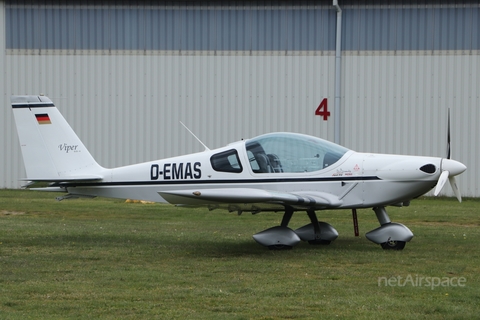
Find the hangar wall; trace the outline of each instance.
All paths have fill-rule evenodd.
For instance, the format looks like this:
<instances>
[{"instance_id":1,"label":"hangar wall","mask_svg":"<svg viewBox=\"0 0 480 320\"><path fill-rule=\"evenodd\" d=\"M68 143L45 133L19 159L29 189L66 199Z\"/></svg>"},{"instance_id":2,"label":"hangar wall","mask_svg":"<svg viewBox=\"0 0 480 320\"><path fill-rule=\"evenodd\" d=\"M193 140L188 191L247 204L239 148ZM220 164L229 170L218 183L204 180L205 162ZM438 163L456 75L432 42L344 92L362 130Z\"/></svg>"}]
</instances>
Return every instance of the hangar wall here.
<instances>
[{"instance_id":1,"label":"hangar wall","mask_svg":"<svg viewBox=\"0 0 480 320\"><path fill-rule=\"evenodd\" d=\"M314 135L334 141L333 116L336 13L329 0L324 2L269 5L253 2L237 7L233 4L189 6L173 0L170 5L146 6L134 2L130 5L70 5L20 4L7 1L0 10L0 34L5 38L0 43L3 100L1 149L3 165L0 169L0 187L18 188L24 171L10 107L10 95L44 93L52 99L101 165L111 167L203 150L201 146L178 122L183 122L212 149L233 141L272 131L292 131ZM478 4L422 5L387 4L384 0L381 5L359 5L347 3L343 7L341 143L354 150L363 151L442 156L446 153L446 110L451 107L453 156L468 165L468 171L458 179L463 196L480 196L478 177L479 134L480 42L479 27L480 9ZM328 99L331 115L326 121L313 113L324 97ZM443 192L452 195L447 186Z\"/></svg>"}]
</instances>

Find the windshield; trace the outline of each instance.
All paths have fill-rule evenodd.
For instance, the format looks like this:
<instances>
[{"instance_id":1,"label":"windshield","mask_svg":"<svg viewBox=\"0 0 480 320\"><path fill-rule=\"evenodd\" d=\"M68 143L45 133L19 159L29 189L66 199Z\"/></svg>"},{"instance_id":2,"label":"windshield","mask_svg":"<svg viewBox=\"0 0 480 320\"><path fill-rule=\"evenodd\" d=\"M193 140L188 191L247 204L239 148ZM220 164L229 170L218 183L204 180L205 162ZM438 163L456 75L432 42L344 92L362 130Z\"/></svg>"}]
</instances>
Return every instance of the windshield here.
<instances>
[{"instance_id":1,"label":"windshield","mask_svg":"<svg viewBox=\"0 0 480 320\"><path fill-rule=\"evenodd\" d=\"M274 133L260 136L251 140L247 141L246 146L247 153L252 170L256 173L278 173L285 172L289 173L308 172L321 170L335 163L349 150L343 147L325 140L310 136L300 134L288 133Z\"/></svg>"}]
</instances>

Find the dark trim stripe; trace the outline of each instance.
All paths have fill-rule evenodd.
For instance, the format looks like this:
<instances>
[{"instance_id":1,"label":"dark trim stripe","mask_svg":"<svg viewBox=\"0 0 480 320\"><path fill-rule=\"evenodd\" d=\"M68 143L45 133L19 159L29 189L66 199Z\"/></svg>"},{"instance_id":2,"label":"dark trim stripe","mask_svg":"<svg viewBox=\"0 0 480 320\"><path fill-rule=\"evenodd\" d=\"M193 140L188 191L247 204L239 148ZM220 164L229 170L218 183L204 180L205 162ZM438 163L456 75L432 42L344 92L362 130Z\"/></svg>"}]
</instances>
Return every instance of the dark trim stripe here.
<instances>
[{"instance_id":1,"label":"dark trim stripe","mask_svg":"<svg viewBox=\"0 0 480 320\"><path fill-rule=\"evenodd\" d=\"M12 104L12 108L14 109L21 108L39 108L50 107L54 107L54 104L52 103L34 103L30 104Z\"/></svg>"},{"instance_id":2,"label":"dark trim stripe","mask_svg":"<svg viewBox=\"0 0 480 320\"><path fill-rule=\"evenodd\" d=\"M305 202L304 198L297 196L297 204L301 204L300 205L305 203Z\"/></svg>"},{"instance_id":3,"label":"dark trim stripe","mask_svg":"<svg viewBox=\"0 0 480 320\"><path fill-rule=\"evenodd\" d=\"M305 197L311 202L308 204L315 205L316 204L316 200L313 198L309 196Z\"/></svg>"},{"instance_id":4,"label":"dark trim stripe","mask_svg":"<svg viewBox=\"0 0 480 320\"><path fill-rule=\"evenodd\" d=\"M71 187L80 186L84 187L99 186L132 186L165 185L191 185L220 184L244 184L267 183L281 183L304 182L327 182L358 181L363 181L382 180L376 176L368 176L366 177L334 177L312 178L295 178L261 179L224 180L177 180L167 181L163 180L159 181L129 181L107 182L88 182L84 183L80 182L64 182L55 183L54 186Z\"/></svg>"}]
</instances>

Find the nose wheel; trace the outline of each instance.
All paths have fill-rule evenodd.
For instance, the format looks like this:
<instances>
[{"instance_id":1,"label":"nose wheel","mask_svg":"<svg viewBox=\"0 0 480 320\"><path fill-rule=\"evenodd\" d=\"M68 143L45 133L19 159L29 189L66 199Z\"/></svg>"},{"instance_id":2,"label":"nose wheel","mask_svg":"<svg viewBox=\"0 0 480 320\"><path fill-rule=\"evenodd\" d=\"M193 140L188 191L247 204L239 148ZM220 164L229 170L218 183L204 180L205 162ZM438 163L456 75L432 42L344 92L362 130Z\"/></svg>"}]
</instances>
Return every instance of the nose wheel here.
<instances>
[{"instance_id":1,"label":"nose wheel","mask_svg":"<svg viewBox=\"0 0 480 320\"><path fill-rule=\"evenodd\" d=\"M367 239L375 243L380 244L383 249L388 250L403 250L407 242L413 238L413 234L410 229L403 225L398 223L392 222L391 221L384 207L375 207L373 209L381 226L367 233L366 234Z\"/></svg>"},{"instance_id":2,"label":"nose wheel","mask_svg":"<svg viewBox=\"0 0 480 320\"><path fill-rule=\"evenodd\" d=\"M404 241L397 241L391 240L383 243L381 243L381 247L385 250L403 250L406 244L406 242Z\"/></svg>"}]
</instances>

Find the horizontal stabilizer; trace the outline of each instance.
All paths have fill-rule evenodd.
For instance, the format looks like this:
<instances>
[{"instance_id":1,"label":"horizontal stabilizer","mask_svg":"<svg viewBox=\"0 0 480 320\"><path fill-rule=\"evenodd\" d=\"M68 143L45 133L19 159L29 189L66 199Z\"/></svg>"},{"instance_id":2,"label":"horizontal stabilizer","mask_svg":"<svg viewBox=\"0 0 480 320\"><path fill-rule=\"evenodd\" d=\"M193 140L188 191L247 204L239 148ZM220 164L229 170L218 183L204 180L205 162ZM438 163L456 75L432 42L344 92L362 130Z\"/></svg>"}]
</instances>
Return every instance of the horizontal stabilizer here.
<instances>
[{"instance_id":1,"label":"horizontal stabilizer","mask_svg":"<svg viewBox=\"0 0 480 320\"><path fill-rule=\"evenodd\" d=\"M19 179L23 181L44 182L64 182L85 181L98 181L103 179L101 176L97 175L82 175L80 176L69 176L54 178L36 178L34 177L21 179Z\"/></svg>"},{"instance_id":2,"label":"horizontal stabilizer","mask_svg":"<svg viewBox=\"0 0 480 320\"><path fill-rule=\"evenodd\" d=\"M340 206L343 202L337 196L322 192L297 193L293 193L273 191L249 188L228 188L224 189L203 189L175 190L158 192L167 202L174 204L201 205L212 203L275 203L311 207L321 207L332 208Z\"/></svg>"}]
</instances>

